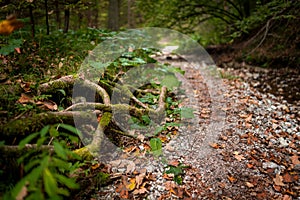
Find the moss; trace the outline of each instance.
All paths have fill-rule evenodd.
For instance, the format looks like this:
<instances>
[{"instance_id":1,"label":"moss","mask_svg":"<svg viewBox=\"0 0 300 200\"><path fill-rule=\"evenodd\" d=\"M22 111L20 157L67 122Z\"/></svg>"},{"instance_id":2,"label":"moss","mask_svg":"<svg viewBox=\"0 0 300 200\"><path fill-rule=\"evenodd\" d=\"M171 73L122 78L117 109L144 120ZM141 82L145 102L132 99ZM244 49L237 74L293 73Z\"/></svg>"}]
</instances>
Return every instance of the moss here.
<instances>
[{"instance_id":1,"label":"moss","mask_svg":"<svg viewBox=\"0 0 300 200\"><path fill-rule=\"evenodd\" d=\"M95 177L94 181L95 181L98 188L108 184L111 180L110 178L110 174L102 172L99 172Z\"/></svg>"}]
</instances>

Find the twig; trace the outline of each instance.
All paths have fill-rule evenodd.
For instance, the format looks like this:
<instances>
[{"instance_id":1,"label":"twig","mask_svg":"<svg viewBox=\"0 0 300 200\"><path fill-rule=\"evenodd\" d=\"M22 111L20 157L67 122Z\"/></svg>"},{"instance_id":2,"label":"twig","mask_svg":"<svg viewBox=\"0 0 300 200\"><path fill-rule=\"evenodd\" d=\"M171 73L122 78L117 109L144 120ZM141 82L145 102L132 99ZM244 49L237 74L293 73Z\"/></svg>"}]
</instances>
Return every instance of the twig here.
<instances>
[{"instance_id":1,"label":"twig","mask_svg":"<svg viewBox=\"0 0 300 200\"><path fill-rule=\"evenodd\" d=\"M259 44L246 55L247 56L251 54L258 48L259 48L266 38L267 35L269 30L269 25L271 20L272 19L268 20L266 25L265 28L266 29L263 37Z\"/></svg>"}]
</instances>

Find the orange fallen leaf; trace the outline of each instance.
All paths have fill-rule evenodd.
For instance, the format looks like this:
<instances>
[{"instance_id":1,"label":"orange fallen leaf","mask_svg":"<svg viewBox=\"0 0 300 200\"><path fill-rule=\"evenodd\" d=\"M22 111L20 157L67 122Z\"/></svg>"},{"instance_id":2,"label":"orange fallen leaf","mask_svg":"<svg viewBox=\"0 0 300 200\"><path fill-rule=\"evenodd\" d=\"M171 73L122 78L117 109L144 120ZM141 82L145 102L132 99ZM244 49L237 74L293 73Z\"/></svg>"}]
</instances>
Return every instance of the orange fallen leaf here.
<instances>
[{"instance_id":1,"label":"orange fallen leaf","mask_svg":"<svg viewBox=\"0 0 300 200\"><path fill-rule=\"evenodd\" d=\"M213 143L209 144L212 148L217 149L221 148L220 147L220 145L216 143Z\"/></svg>"},{"instance_id":2,"label":"orange fallen leaf","mask_svg":"<svg viewBox=\"0 0 300 200\"><path fill-rule=\"evenodd\" d=\"M133 192L134 195L143 194L147 193L148 192L146 188L143 188L139 189L135 189Z\"/></svg>"},{"instance_id":3,"label":"orange fallen leaf","mask_svg":"<svg viewBox=\"0 0 300 200\"><path fill-rule=\"evenodd\" d=\"M236 181L236 180L237 179L232 176L228 176L228 180L232 183Z\"/></svg>"},{"instance_id":4,"label":"orange fallen leaf","mask_svg":"<svg viewBox=\"0 0 300 200\"><path fill-rule=\"evenodd\" d=\"M283 177L278 174L277 173L275 178L273 178L273 180L275 184L275 185L280 186L285 186L283 182L281 181L283 181Z\"/></svg>"},{"instance_id":5,"label":"orange fallen leaf","mask_svg":"<svg viewBox=\"0 0 300 200\"><path fill-rule=\"evenodd\" d=\"M241 161L245 159L246 158L242 155L235 155L234 157L239 161Z\"/></svg>"},{"instance_id":6,"label":"orange fallen leaf","mask_svg":"<svg viewBox=\"0 0 300 200\"><path fill-rule=\"evenodd\" d=\"M296 155L294 155L290 157L293 164L295 165L300 164L299 157Z\"/></svg>"},{"instance_id":7,"label":"orange fallen leaf","mask_svg":"<svg viewBox=\"0 0 300 200\"><path fill-rule=\"evenodd\" d=\"M254 186L252 183L248 182L246 182L246 186L250 188L253 188Z\"/></svg>"},{"instance_id":8,"label":"orange fallen leaf","mask_svg":"<svg viewBox=\"0 0 300 200\"><path fill-rule=\"evenodd\" d=\"M26 94L22 93L20 98L19 98L18 102L22 104L30 103L34 103L34 101L33 101L31 96Z\"/></svg>"},{"instance_id":9,"label":"orange fallen leaf","mask_svg":"<svg viewBox=\"0 0 300 200\"><path fill-rule=\"evenodd\" d=\"M285 173L283 176L283 182L290 183L294 181L293 176L292 177L289 173Z\"/></svg>"},{"instance_id":10,"label":"orange fallen leaf","mask_svg":"<svg viewBox=\"0 0 300 200\"><path fill-rule=\"evenodd\" d=\"M180 164L178 160L173 160L169 162L168 165L170 165L176 167Z\"/></svg>"},{"instance_id":11,"label":"orange fallen leaf","mask_svg":"<svg viewBox=\"0 0 300 200\"><path fill-rule=\"evenodd\" d=\"M134 190L136 186L136 179L135 178L131 178L129 182L126 186L126 188L130 191Z\"/></svg>"},{"instance_id":12,"label":"orange fallen leaf","mask_svg":"<svg viewBox=\"0 0 300 200\"><path fill-rule=\"evenodd\" d=\"M284 195L283 200L292 200L292 197L288 195Z\"/></svg>"},{"instance_id":13,"label":"orange fallen leaf","mask_svg":"<svg viewBox=\"0 0 300 200\"><path fill-rule=\"evenodd\" d=\"M252 114L250 114L245 120L246 122L250 122L252 118Z\"/></svg>"}]
</instances>

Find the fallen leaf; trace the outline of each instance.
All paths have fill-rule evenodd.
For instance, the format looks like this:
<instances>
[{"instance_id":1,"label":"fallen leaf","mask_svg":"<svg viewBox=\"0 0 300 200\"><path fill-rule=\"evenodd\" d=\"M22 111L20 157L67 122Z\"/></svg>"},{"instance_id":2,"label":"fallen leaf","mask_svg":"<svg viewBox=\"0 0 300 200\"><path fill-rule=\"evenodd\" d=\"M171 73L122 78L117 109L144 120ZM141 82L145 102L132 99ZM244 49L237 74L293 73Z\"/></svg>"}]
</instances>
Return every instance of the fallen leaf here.
<instances>
[{"instance_id":1,"label":"fallen leaf","mask_svg":"<svg viewBox=\"0 0 300 200\"><path fill-rule=\"evenodd\" d=\"M232 183L236 181L236 180L237 179L232 176L228 176L228 180Z\"/></svg>"},{"instance_id":2,"label":"fallen leaf","mask_svg":"<svg viewBox=\"0 0 300 200\"><path fill-rule=\"evenodd\" d=\"M252 183L248 182L246 182L246 186L250 188L253 188L254 186Z\"/></svg>"},{"instance_id":3,"label":"fallen leaf","mask_svg":"<svg viewBox=\"0 0 300 200\"><path fill-rule=\"evenodd\" d=\"M148 192L146 188L143 188L139 189L135 189L133 192L134 195L143 194L147 193Z\"/></svg>"},{"instance_id":4,"label":"fallen leaf","mask_svg":"<svg viewBox=\"0 0 300 200\"><path fill-rule=\"evenodd\" d=\"M283 181L283 177L278 174L276 174L276 176L273 180L275 184L275 185L280 186L285 186L283 182L281 181Z\"/></svg>"},{"instance_id":5,"label":"fallen leaf","mask_svg":"<svg viewBox=\"0 0 300 200\"><path fill-rule=\"evenodd\" d=\"M18 102L22 104L30 103L34 103L33 99L32 101L32 96L22 93L20 98L19 98Z\"/></svg>"},{"instance_id":6,"label":"fallen leaf","mask_svg":"<svg viewBox=\"0 0 300 200\"><path fill-rule=\"evenodd\" d=\"M21 189L19 193L17 194L16 199L17 200L22 200L26 198L24 197L26 197L28 193L27 187L25 184Z\"/></svg>"},{"instance_id":7,"label":"fallen leaf","mask_svg":"<svg viewBox=\"0 0 300 200\"><path fill-rule=\"evenodd\" d=\"M136 176L136 182L137 186L135 187L139 188L139 187L142 183L146 175L145 173L141 173L143 174L138 174L140 175Z\"/></svg>"},{"instance_id":8,"label":"fallen leaf","mask_svg":"<svg viewBox=\"0 0 300 200\"><path fill-rule=\"evenodd\" d=\"M217 149L221 148L220 147L220 145L216 143L213 143L209 144L212 148Z\"/></svg>"},{"instance_id":9,"label":"fallen leaf","mask_svg":"<svg viewBox=\"0 0 300 200\"><path fill-rule=\"evenodd\" d=\"M130 191L134 190L136 186L136 179L135 178L131 178L129 182L130 183L126 185L126 188Z\"/></svg>"},{"instance_id":10,"label":"fallen leaf","mask_svg":"<svg viewBox=\"0 0 300 200\"><path fill-rule=\"evenodd\" d=\"M246 158L242 155L235 155L234 157L239 161L244 160Z\"/></svg>"},{"instance_id":11,"label":"fallen leaf","mask_svg":"<svg viewBox=\"0 0 300 200\"><path fill-rule=\"evenodd\" d=\"M285 173L283 176L283 182L290 183L294 181L292 176L288 173Z\"/></svg>"},{"instance_id":12,"label":"fallen leaf","mask_svg":"<svg viewBox=\"0 0 300 200\"><path fill-rule=\"evenodd\" d=\"M168 165L170 165L176 167L180 164L178 160L173 160L169 162Z\"/></svg>"},{"instance_id":13,"label":"fallen leaf","mask_svg":"<svg viewBox=\"0 0 300 200\"><path fill-rule=\"evenodd\" d=\"M293 164L295 165L300 164L299 157L296 155L294 155L290 157Z\"/></svg>"},{"instance_id":14,"label":"fallen leaf","mask_svg":"<svg viewBox=\"0 0 300 200\"><path fill-rule=\"evenodd\" d=\"M129 164L127 166L126 173L128 173L126 174L131 173L135 170L136 166L134 162L129 162Z\"/></svg>"},{"instance_id":15,"label":"fallen leaf","mask_svg":"<svg viewBox=\"0 0 300 200\"><path fill-rule=\"evenodd\" d=\"M284 195L283 200L292 200L292 197L288 195Z\"/></svg>"},{"instance_id":16,"label":"fallen leaf","mask_svg":"<svg viewBox=\"0 0 300 200\"><path fill-rule=\"evenodd\" d=\"M250 122L252 118L252 114L250 114L245 120L246 122Z\"/></svg>"}]
</instances>

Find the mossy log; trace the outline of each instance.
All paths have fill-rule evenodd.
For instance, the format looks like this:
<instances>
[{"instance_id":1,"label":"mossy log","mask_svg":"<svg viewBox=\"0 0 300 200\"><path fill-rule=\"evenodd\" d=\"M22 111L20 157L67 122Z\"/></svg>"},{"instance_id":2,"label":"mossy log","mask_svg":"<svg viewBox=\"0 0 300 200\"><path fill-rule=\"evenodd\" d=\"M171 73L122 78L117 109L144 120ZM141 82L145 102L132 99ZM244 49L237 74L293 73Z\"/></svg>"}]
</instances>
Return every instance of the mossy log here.
<instances>
[{"instance_id":1,"label":"mossy log","mask_svg":"<svg viewBox=\"0 0 300 200\"><path fill-rule=\"evenodd\" d=\"M0 127L0 140L3 140L12 139L16 137L19 139L24 137L31 133L36 132L43 128L45 125L52 124L61 123L73 125L74 123L74 117L81 119L82 119L82 123L83 122L91 123L92 120L96 121L95 114L92 112L78 112L75 111L71 112L51 112L35 114L32 116L27 118L10 121L10 122L1 126Z\"/></svg>"}]
</instances>

